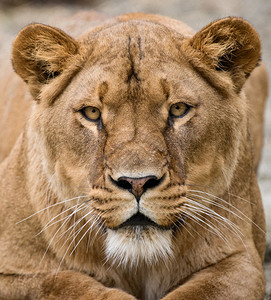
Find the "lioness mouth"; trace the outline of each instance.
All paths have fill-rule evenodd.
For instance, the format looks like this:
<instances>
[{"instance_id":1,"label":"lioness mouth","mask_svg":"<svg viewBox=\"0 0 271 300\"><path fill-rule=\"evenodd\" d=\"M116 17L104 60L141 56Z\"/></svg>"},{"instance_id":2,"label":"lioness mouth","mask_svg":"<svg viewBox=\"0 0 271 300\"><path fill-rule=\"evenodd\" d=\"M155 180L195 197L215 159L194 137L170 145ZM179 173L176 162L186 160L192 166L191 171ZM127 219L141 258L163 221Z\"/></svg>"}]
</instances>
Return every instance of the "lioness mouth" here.
<instances>
[{"instance_id":1,"label":"lioness mouth","mask_svg":"<svg viewBox=\"0 0 271 300\"><path fill-rule=\"evenodd\" d=\"M117 229L129 226L140 226L145 227L150 226L157 227L161 229L169 229L159 225L153 221L149 218L142 214L142 213L139 212L137 213L123 223L118 226Z\"/></svg>"}]
</instances>

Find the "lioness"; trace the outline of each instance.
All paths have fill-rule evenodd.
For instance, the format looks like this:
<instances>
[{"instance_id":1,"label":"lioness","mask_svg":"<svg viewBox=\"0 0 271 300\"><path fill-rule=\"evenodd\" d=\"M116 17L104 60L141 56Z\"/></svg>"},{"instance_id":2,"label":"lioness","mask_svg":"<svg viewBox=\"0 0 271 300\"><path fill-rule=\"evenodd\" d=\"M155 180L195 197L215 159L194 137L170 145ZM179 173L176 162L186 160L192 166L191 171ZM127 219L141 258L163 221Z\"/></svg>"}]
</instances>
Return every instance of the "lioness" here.
<instances>
[{"instance_id":1,"label":"lioness","mask_svg":"<svg viewBox=\"0 0 271 300\"><path fill-rule=\"evenodd\" d=\"M262 265L265 248L264 218L260 195L255 174L260 155L262 131L262 114L267 88L267 78L264 66L258 66L261 53L260 39L251 25L243 19L231 17L215 21L196 33L184 24L164 17L141 14L128 14L116 18L86 32L76 40L57 28L33 23L21 31L13 44L12 63L15 71L26 83L30 93L25 92L23 82L5 72L6 82L2 80L1 101L1 152L3 160L0 169L0 299L143 299L147 300L212 299L263 299L265 285ZM20 131L21 133L9 155L10 148ZM30 96L34 99L31 103L26 101Z\"/></svg>"}]
</instances>

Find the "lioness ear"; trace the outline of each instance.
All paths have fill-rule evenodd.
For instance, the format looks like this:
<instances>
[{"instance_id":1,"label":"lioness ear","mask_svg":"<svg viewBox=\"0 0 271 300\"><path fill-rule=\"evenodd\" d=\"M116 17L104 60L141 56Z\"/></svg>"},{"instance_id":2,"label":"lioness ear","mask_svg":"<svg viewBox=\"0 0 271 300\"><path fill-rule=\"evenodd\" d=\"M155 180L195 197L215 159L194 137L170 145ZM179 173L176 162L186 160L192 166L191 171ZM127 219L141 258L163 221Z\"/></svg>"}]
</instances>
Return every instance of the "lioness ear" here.
<instances>
[{"instance_id":1,"label":"lioness ear","mask_svg":"<svg viewBox=\"0 0 271 300\"><path fill-rule=\"evenodd\" d=\"M22 77L23 80L28 84L30 91L35 98L39 93L42 86L57 76L61 74L66 64L68 59L78 51L78 45L76 41L65 33L59 29L40 24L31 24L21 30L13 44L12 55L12 61L15 72Z\"/></svg>"},{"instance_id":2,"label":"lioness ear","mask_svg":"<svg viewBox=\"0 0 271 300\"><path fill-rule=\"evenodd\" d=\"M229 17L211 23L198 32L189 42L192 47L200 57L200 59L216 70L221 71L229 72L232 78L237 91L239 92L243 85L246 79L259 62L261 53L261 45L259 37L254 28L246 21L240 18Z\"/></svg>"}]
</instances>

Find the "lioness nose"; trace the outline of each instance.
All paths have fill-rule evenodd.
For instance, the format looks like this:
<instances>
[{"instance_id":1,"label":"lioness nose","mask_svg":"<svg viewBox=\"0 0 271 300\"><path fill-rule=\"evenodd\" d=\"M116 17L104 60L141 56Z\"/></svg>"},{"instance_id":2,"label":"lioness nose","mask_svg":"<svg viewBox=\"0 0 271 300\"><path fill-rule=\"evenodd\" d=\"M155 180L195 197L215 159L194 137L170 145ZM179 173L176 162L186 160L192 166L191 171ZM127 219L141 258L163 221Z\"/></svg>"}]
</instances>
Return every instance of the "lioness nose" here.
<instances>
[{"instance_id":1,"label":"lioness nose","mask_svg":"<svg viewBox=\"0 0 271 300\"><path fill-rule=\"evenodd\" d=\"M137 178L125 177L121 177L117 179L119 180L114 182L120 187L126 189L136 197L137 201L139 201L143 193L148 189L156 186L160 184L162 178L158 179L157 178L156 176L148 176L144 177Z\"/></svg>"}]
</instances>

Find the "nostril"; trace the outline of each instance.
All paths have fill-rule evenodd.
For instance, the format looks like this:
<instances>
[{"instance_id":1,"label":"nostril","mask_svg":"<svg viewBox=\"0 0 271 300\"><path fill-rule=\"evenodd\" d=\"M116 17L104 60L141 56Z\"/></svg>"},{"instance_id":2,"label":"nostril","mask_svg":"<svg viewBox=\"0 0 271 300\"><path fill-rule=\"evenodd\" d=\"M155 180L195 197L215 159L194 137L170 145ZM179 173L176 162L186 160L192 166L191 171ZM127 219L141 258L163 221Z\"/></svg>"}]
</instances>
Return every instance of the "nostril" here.
<instances>
[{"instance_id":1,"label":"nostril","mask_svg":"<svg viewBox=\"0 0 271 300\"><path fill-rule=\"evenodd\" d=\"M156 178L158 177L152 178L151 178L144 184L143 188L145 191L150 188L153 188L159 185L162 180L163 180L164 176L159 179Z\"/></svg>"},{"instance_id":2,"label":"nostril","mask_svg":"<svg viewBox=\"0 0 271 300\"><path fill-rule=\"evenodd\" d=\"M137 178L123 176L123 177L118 178L117 182L116 180L114 180L111 176L111 181L116 185L121 188L125 189L132 193L136 198L139 202L139 200L141 196L147 189L152 188L158 186L161 182L163 180L164 176L159 179L158 180L156 176L149 176Z\"/></svg>"},{"instance_id":3,"label":"nostril","mask_svg":"<svg viewBox=\"0 0 271 300\"><path fill-rule=\"evenodd\" d=\"M130 191L132 190L132 184L130 184L127 180L121 179L124 177L119 178L118 180L114 180L111 176L109 176L112 183L115 183L113 184L123 189L126 189Z\"/></svg>"},{"instance_id":4,"label":"nostril","mask_svg":"<svg viewBox=\"0 0 271 300\"><path fill-rule=\"evenodd\" d=\"M122 180L118 179L120 180L114 182L120 187L124 189L131 190L132 190L132 183L131 185L128 181L121 179Z\"/></svg>"}]
</instances>

